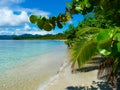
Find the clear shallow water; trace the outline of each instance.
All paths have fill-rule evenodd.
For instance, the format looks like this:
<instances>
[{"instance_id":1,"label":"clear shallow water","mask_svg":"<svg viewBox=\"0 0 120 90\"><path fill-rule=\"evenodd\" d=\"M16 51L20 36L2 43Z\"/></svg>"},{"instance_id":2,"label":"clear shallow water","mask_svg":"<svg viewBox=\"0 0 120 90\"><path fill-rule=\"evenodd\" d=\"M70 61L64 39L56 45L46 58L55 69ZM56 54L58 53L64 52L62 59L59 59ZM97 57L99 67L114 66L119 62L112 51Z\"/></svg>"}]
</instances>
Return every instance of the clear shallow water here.
<instances>
[{"instance_id":1,"label":"clear shallow water","mask_svg":"<svg viewBox=\"0 0 120 90\"><path fill-rule=\"evenodd\" d=\"M51 40L46 40L48 41L44 40L0 40L0 72L3 72L9 69L10 68L14 67L16 65L28 60L33 57L35 57L48 53L52 52L61 51L67 48L66 47L66 46L63 41Z\"/></svg>"}]
</instances>

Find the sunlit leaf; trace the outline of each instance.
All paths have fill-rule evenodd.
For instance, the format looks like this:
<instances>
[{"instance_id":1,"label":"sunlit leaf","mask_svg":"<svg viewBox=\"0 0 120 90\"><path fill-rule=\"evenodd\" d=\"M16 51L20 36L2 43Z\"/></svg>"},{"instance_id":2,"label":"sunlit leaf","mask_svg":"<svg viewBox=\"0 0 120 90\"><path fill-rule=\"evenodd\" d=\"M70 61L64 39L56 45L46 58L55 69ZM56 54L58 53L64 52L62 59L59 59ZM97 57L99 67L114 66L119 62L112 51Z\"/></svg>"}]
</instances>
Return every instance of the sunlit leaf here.
<instances>
[{"instance_id":1,"label":"sunlit leaf","mask_svg":"<svg viewBox=\"0 0 120 90\"><path fill-rule=\"evenodd\" d=\"M112 50L112 39L104 41L102 41L97 43L97 48L98 50L101 54L106 56L111 54Z\"/></svg>"},{"instance_id":2,"label":"sunlit leaf","mask_svg":"<svg viewBox=\"0 0 120 90\"><path fill-rule=\"evenodd\" d=\"M71 20L71 16L70 13L66 13L66 16L65 14L67 21Z\"/></svg>"},{"instance_id":3,"label":"sunlit leaf","mask_svg":"<svg viewBox=\"0 0 120 90\"><path fill-rule=\"evenodd\" d=\"M106 30L101 30L96 39L96 42L103 42L108 40L112 38L115 33L114 34L114 30L110 30L104 29Z\"/></svg>"},{"instance_id":4,"label":"sunlit leaf","mask_svg":"<svg viewBox=\"0 0 120 90\"><path fill-rule=\"evenodd\" d=\"M120 41L120 33L118 33L114 36L113 40Z\"/></svg>"},{"instance_id":5,"label":"sunlit leaf","mask_svg":"<svg viewBox=\"0 0 120 90\"><path fill-rule=\"evenodd\" d=\"M103 56L107 56L111 54L111 52L106 50L107 49L99 49L100 54L105 55Z\"/></svg>"},{"instance_id":6,"label":"sunlit leaf","mask_svg":"<svg viewBox=\"0 0 120 90\"><path fill-rule=\"evenodd\" d=\"M84 9L78 6L74 8L76 9L75 10L79 12L80 11Z\"/></svg>"}]
</instances>

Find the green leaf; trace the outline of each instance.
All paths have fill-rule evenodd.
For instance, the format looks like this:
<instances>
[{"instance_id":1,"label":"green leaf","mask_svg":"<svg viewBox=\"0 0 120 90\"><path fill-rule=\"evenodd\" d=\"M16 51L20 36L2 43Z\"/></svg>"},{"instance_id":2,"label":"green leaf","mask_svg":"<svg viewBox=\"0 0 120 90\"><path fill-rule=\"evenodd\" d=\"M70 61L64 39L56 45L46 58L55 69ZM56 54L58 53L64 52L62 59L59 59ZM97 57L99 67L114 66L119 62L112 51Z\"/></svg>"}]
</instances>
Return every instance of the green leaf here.
<instances>
[{"instance_id":1,"label":"green leaf","mask_svg":"<svg viewBox=\"0 0 120 90\"><path fill-rule=\"evenodd\" d=\"M43 29L43 24L44 26L45 21L41 19L38 19L37 24L37 26L41 29Z\"/></svg>"},{"instance_id":2,"label":"green leaf","mask_svg":"<svg viewBox=\"0 0 120 90\"><path fill-rule=\"evenodd\" d=\"M108 30L110 29L107 30L106 28L105 30L101 30L96 39L96 42L101 42L106 41L110 39L114 36L115 32L114 30Z\"/></svg>"},{"instance_id":3,"label":"green leaf","mask_svg":"<svg viewBox=\"0 0 120 90\"><path fill-rule=\"evenodd\" d=\"M106 50L107 49L99 49L99 51L102 55L107 56L111 54L111 52Z\"/></svg>"},{"instance_id":4,"label":"green leaf","mask_svg":"<svg viewBox=\"0 0 120 90\"><path fill-rule=\"evenodd\" d=\"M104 30L100 31L100 32L97 37L96 40L97 44L97 48L99 52L103 55L107 56L111 54L112 52L112 40L115 33L115 30Z\"/></svg>"},{"instance_id":5,"label":"green leaf","mask_svg":"<svg viewBox=\"0 0 120 90\"><path fill-rule=\"evenodd\" d=\"M72 6L71 3L67 2L66 5L66 6L71 7Z\"/></svg>"},{"instance_id":6,"label":"green leaf","mask_svg":"<svg viewBox=\"0 0 120 90\"><path fill-rule=\"evenodd\" d=\"M57 26L60 28L63 28L63 25L59 22L57 22Z\"/></svg>"},{"instance_id":7,"label":"green leaf","mask_svg":"<svg viewBox=\"0 0 120 90\"><path fill-rule=\"evenodd\" d=\"M54 21L58 20L57 19L57 17L53 16L52 19Z\"/></svg>"},{"instance_id":8,"label":"green leaf","mask_svg":"<svg viewBox=\"0 0 120 90\"><path fill-rule=\"evenodd\" d=\"M114 36L113 40L118 41L120 41L120 33L118 33Z\"/></svg>"},{"instance_id":9,"label":"green leaf","mask_svg":"<svg viewBox=\"0 0 120 90\"><path fill-rule=\"evenodd\" d=\"M67 21L71 20L71 16L70 13L66 13L66 16L65 14Z\"/></svg>"},{"instance_id":10,"label":"green leaf","mask_svg":"<svg viewBox=\"0 0 120 90\"><path fill-rule=\"evenodd\" d=\"M74 65L76 61L77 62L79 67L80 67L89 61L91 57L95 55L97 50L96 47L96 43L92 40L86 40L84 39L80 41L74 46L73 52L72 50L73 54L72 56L74 57L72 59Z\"/></svg>"},{"instance_id":11,"label":"green leaf","mask_svg":"<svg viewBox=\"0 0 120 90\"><path fill-rule=\"evenodd\" d=\"M84 0L85 5L88 9L89 8L91 7L91 3L90 5L89 0Z\"/></svg>"},{"instance_id":12,"label":"green leaf","mask_svg":"<svg viewBox=\"0 0 120 90\"><path fill-rule=\"evenodd\" d=\"M29 19L31 23L35 24L36 23L38 18L36 17L38 16L32 15L31 15Z\"/></svg>"},{"instance_id":13,"label":"green leaf","mask_svg":"<svg viewBox=\"0 0 120 90\"><path fill-rule=\"evenodd\" d=\"M79 6L78 6L74 8L76 9L75 10L79 12L80 11L84 9Z\"/></svg>"},{"instance_id":14,"label":"green leaf","mask_svg":"<svg viewBox=\"0 0 120 90\"><path fill-rule=\"evenodd\" d=\"M112 51L111 56L115 57L118 56L118 52L117 43L114 42L112 46Z\"/></svg>"},{"instance_id":15,"label":"green leaf","mask_svg":"<svg viewBox=\"0 0 120 90\"><path fill-rule=\"evenodd\" d=\"M120 54L120 42L118 43L117 44L117 49Z\"/></svg>"},{"instance_id":16,"label":"green leaf","mask_svg":"<svg viewBox=\"0 0 120 90\"><path fill-rule=\"evenodd\" d=\"M52 22L51 24L49 21L46 21L43 26L43 29L47 31L51 31L53 28Z\"/></svg>"},{"instance_id":17,"label":"green leaf","mask_svg":"<svg viewBox=\"0 0 120 90\"><path fill-rule=\"evenodd\" d=\"M97 43L97 48L100 53L101 54L107 56L111 54L112 50L112 45L111 47L112 43L112 39L104 41L102 41Z\"/></svg>"}]
</instances>

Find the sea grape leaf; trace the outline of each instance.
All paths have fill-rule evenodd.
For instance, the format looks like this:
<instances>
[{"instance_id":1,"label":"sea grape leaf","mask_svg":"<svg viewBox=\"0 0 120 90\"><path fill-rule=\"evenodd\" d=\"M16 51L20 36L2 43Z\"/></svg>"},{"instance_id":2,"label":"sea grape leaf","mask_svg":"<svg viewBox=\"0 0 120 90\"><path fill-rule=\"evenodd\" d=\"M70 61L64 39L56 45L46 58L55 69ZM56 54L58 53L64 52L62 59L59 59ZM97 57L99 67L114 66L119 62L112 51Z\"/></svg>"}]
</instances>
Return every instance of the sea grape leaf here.
<instances>
[{"instance_id":1,"label":"sea grape leaf","mask_svg":"<svg viewBox=\"0 0 120 90\"><path fill-rule=\"evenodd\" d=\"M112 40L105 40L107 41L97 43L97 48L100 53L106 56L110 55L112 51L112 46L111 48Z\"/></svg>"},{"instance_id":2,"label":"sea grape leaf","mask_svg":"<svg viewBox=\"0 0 120 90\"><path fill-rule=\"evenodd\" d=\"M59 22L57 22L57 26L60 28L63 28L63 25Z\"/></svg>"},{"instance_id":3,"label":"sea grape leaf","mask_svg":"<svg viewBox=\"0 0 120 90\"><path fill-rule=\"evenodd\" d=\"M104 30L100 31L100 32L97 37L96 40L97 44L97 48L100 53L106 56L110 55L112 51L112 38L114 34L114 31L112 30Z\"/></svg>"},{"instance_id":4,"label":"sea grape leaf","mask_svg":"<svg viewBox=\"0 0 120 90\"><path fill-rule=\"evenodd\" d=\"M65 15L67 20L71 20L71 16L70 13L66 13L66 15Z\"/></svg>"},{"instance_id":5,"label":"sea grape leaf","mask_svg":"<svg viewBox=\"0 0 120 90\"><path fill-rule=\"evenodd\" d=\"M89 0L85 0L85 2L84 2L87 8L90 8L91 7L91 3L90 5Z\"/></svg>"},{"instance_id":6,"label":"sea grape leaf","mask_svg":"<svg viewBox=\"0 0 120 90\"><path fill-rule=\"evenodd\" d=\"M37 26L41 29L43 29L43 24L44 26L45 21L41 19L38 19L37 24Z\"/></svg>"},{"instance_id":7,"label":"sea grape leaf","mask_svg":"<svg viewBox=\"0 0 120 90\"><path fill-rule=\"evenodd\" d=\"M35 24L36 23L38 18L36 17L38 16L32 15L31 15L29 19L31 23Z\"/></svg>"},{"instance_id":8,"label":"sea grape leaf","mask_svg":"<svg viewBox=\"0 0 120 90\"><path fill-rule=\"evenodd\" d=\"M96 42L102 42L107 41L112 38L114 34L114 30L109 30L105 29L107 30L101 30L96 39Z\"/></svg>"},{"instance_id":9,"label":"sea grape leaf","mask_svg":"<svg viewBox=\"0 0 120 90\"><path fill-rule=\"evenodd\" d=\"M79 6L78 6L74 8L76 9L75 10L79 12L80 11L84 9Z\"/></svg>"},{"instance_id":10,"label":"sea grape leaf","mask_svg":"<svg viewBox=\"0 0 120 90\"><path fill-rule=\"evenodd\" d=\"M103 56L107 56L111 54L111 52L106 50L107 49L99 49L100 54L105 55Z\"/></svg>"},{"instance_id":11,"label":"sea grape leaf","mask_svg":"<svg viewBox=\"0 0 120 90\"><path fill-rule=\"evenodd\" d=\"M120 33L118 33L114 36L113 40L118 41L120 41Z\"/></svg>"},{"instance_id":12,"label":"sea grape leaf","mask_svg":"<svg viewBox=\"0 0 120 90\"><path fill-rule=\"evenodd\" d=\"M120 51L120 42L118 43L117 44L117 49L119 53Z\"/></svg>"},{"instance_id":13,"label":"sea grape leaf","mask_svg":"<svg viewBox=\"0 0 120 90\"><path fill-rule=\"evenodd\" d=\"M51 24L49 21L46 21L44 24L43 29L47 31L51 31L53 28L52 22Z\"/></svg>"},{"instance_id":14,"label":"sea grape leaf","mask_svg":"<svg viewBox=\"0 0 120 90\"><path fill-rule=\"evenodd\" d=\"M118 54L118 50L117 43L114 42L112 46L112 51L111 55L114 57L116 57Z\"/></svg>"}]
</instances>

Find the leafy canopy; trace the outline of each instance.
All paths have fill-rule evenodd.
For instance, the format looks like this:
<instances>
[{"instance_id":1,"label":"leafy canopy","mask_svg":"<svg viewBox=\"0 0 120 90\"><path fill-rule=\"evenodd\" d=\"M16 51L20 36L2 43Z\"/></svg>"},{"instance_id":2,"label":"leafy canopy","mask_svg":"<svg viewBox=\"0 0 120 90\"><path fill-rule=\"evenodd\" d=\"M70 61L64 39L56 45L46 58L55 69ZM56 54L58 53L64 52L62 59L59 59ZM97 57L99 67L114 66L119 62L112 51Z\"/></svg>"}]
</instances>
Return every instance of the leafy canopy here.
<instances>
[{"instance_id":1,"label":"leafy canopy","mask_svg":"<svg viewBox=\"0 0 120 90\"><path fill-rule=\"evenodd\" d=\"M66 25L66 22L72 19L72 15L75 14L79 14L86 15L90 13L91 12L92 12L96 15L93 15L96 20L96 23L101 23L103 27L107 26L108 24L113 26L117 25L118 27L120 24L120 1L118 0L72 0L71 3L67 3L67 6L64 14L60 13L58 16L49 17L49 18L33 15L30 16L30 22L37 25L40 29L45 29L43 30L49 31L53 29L57 26L57 27L62 28L65 23Z\"/></svg>"}]
</instances>

